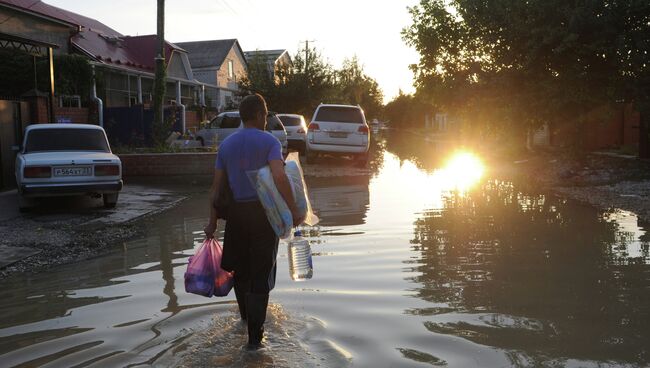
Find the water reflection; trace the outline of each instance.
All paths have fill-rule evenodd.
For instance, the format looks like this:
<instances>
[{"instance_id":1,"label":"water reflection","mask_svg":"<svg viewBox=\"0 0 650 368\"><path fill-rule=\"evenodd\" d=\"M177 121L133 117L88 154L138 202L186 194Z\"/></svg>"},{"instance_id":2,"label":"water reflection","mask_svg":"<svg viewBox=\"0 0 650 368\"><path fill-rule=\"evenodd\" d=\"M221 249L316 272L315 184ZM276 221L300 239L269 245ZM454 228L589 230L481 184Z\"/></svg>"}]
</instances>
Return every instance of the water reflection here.
<instances>
[{"instance_id":1,"label":"water reflection","mask_svg":"<svg viewBox=\"0 0 650 368\"><path fill-rule=\"evenodd\" d=\"M107 255L32 276L27 279L18 276L4 281L0 296L3 302L0 308L0 352L3 366L23 365L38 366L53 362L58 366L88 365L93 363L103 366L122 366L133 363L148 364L171 348L180 345L183 340L192 335L192 331L183 328L188 324L196 326L200 320L210 316L216 311L230 310L233 302L228 299L207 299L177 291L183 288L183 274L188 255L202 239L199 225L204 223L203 217L177 216L155 218L156 228L144 238L125 243L121 249ZM192 309L192 313L179 316L180 311Z\"/></svg>"},{"instance_id":2,"label":"water reflection","mask_svg":"<svg viewBox=\"0 0 650 368\"><path fill-rule=\"evenodd\" d=\"M307 232L314 254L314 278L297 284L289 280L286 247L281 245L278 260L278 282L272 294L267 323L269 349L253 356L240 349L246 340L245 326L239 323L233 297L207 299L184 292L183 277L188 256L201 241L206 215L207 193L200 193L170 211L149 220L145 236L121 245L112 253L36 275L24 275L2 281L0 313L0 360L3 366L126 366L131 365L327 367L442 366L464 367L477 366L647 366L650 337L648 231L631 213L620 211L601 212L518 184L483 177L464 180L467 165L444 167L451 152L411 142L398 156L382 151L372 154L376 172L363 169L363 176L307 179L313 204L322 221L319 227ZM378 138L373 144L389 147L396 141L391 136ZM404 152L424 155L417 163L405 158ZM334 160L321 167L337 169Z\"/></svg>"},{"instance_id":3,"label":"water reflection","mask_svg":"<svg viewBox=\"0 0 650 368\"><path fill-rule=\"evenodd\" d=\"M308 180L309 193L312 205L320 220L319 226L340 226L359 225L364 224L370 201L369 184L369 179L366 175L357 177L319 178Z\"/></svg>"},{"instance_id":4,"label":"water reflection","mask_svg":"<svg viewBox=\"0 0 650 368\"><path fill-rule=\"evenodd\" d=\"M650 286L650 269L644 264L623 267L614 255L621 254L619 247L626 247L638 237L622 235L618 223L589 207L576 205L552 196L522 191L511 183L489 181L480 188L461 196L451 193L443 195L442 206L424 211L415 222L412 249L422 256L412 262L412 269L420 274L412 278L417 296L436 306L406 310L410 314L426 316L425 327L433 333L458 336L476 343L508 350L511 364L522 366L563 362L568 358L645 363L650 361L647 344L650 339L650 308L647 291ZM639 255L647 260L647 241L644 252Z\"/></svg>"}]
</instances>

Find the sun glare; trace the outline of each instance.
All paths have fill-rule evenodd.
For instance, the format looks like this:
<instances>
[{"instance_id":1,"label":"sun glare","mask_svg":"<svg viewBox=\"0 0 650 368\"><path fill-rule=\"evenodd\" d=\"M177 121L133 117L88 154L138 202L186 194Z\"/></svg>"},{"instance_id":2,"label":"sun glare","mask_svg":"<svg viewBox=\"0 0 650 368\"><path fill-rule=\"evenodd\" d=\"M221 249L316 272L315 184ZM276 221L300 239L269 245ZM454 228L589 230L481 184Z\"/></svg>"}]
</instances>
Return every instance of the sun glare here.
<instances>
[{"instance_id":1,"label":"sun glare","mask_svg":"<svg viewBox=\"0 0 650 368\"><path fill-rule=\"evenodd\" d=\"M436 172L437 179L443 183L443 187L448 190L452 190L467 191L480 180L484 172L484 166L480 159L474 154L467 152L457 152L449 159L444 167Z\"/></svg>"}]
</instances>

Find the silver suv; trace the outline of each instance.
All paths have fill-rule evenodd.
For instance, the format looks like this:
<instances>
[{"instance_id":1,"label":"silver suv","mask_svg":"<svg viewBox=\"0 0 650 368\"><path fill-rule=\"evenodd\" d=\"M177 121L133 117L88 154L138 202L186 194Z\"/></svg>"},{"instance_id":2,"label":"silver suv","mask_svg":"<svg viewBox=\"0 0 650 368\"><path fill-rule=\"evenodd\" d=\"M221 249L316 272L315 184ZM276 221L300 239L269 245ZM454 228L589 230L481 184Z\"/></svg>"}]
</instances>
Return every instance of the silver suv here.
<instances>
[{"instance_id":1,"label":"silver suv","mask_svg":"<svg viewBox=\"0 0 650 368\"><path fill-rule=\"evenodd\" d=\"M208 146L219 145L230 135L243 128L243 124L238 111L232 111L228 112L223 112L213 119L210 122L206 127L198 131L195 138L200 141L202 146ZM275 113L269 112L267 116L267 121L266 130L276 137L280 142L282 146L282 151L285 156L288 151L287 133L284 126Z\"/></svg>"}]
</instances>

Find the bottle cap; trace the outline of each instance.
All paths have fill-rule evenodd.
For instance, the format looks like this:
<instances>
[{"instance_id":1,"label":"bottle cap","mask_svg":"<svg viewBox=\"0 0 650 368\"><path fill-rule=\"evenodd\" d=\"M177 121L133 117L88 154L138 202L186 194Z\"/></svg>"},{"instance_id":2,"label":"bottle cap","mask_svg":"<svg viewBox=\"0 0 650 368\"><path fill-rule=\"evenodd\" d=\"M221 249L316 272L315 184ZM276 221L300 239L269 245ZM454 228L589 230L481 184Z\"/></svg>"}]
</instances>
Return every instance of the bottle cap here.
<instances>
[{"instance_id":1,"label":"bottle cap","mask_svg":"<svg viewBox=\"0 0 650 368\"><path fill-rule=\"evenodd\" d=\"M302 236L302 234L300 230L298 230L294 232L294 236L297 237Z\"/></svg>"}]
</instances>

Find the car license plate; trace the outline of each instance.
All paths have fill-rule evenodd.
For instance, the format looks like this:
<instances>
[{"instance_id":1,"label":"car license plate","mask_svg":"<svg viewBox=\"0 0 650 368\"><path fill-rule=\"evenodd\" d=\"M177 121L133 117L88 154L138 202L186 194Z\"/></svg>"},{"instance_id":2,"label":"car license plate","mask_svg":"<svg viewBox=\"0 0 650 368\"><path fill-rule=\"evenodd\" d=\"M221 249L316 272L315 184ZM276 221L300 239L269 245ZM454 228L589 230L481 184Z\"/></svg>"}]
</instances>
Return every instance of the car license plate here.
<instances>
[{"instance_id":1,"label":"car license plate","mask_svg":"<svg viewBox=\"0 0 650 368\"><path fill-rule=\"evenodd\" d=\"M330 132L329 135L332 138L347 138L348 134L345 132Z\"/></svg>"},{"instance_id":2,"label":"car license plate","mask_svg":"<svg viewBox=\"0 0 650 368\"><path fill-rule=\"evenodd\" d=\"M91 175L91 168L88 166L72 166L68 167L62 167L54 168L54 176L87 176Z\"/></svg>"}]
</instances>

